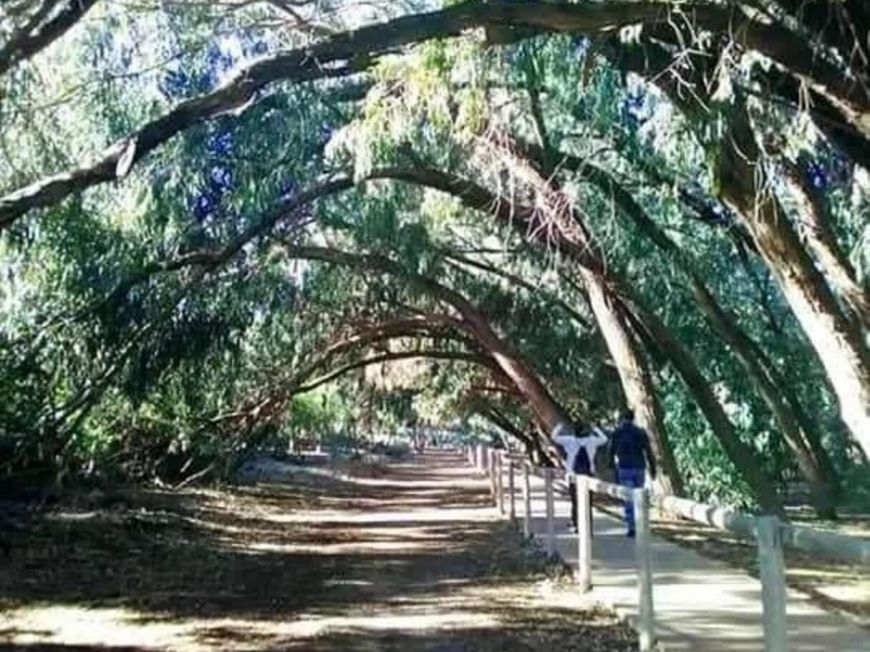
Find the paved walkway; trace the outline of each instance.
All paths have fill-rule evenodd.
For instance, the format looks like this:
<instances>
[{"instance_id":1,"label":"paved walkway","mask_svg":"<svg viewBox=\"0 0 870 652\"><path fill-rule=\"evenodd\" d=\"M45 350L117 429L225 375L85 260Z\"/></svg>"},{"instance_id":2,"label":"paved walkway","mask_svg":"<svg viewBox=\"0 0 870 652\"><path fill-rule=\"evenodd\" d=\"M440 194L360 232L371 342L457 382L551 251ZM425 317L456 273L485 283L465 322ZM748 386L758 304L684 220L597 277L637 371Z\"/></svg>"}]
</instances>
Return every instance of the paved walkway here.
<instances>
[{"instance_id":1,"label":"paved walkway","mask_svg":"<svg viewBox=\"0 0 870 652\"><path fill-rule=\"evenodd\" d=\"M659 537L652 536L652 564L654 575L654 600L657 636L661 647L668 651L756 652L763 649L761 601L761 586L759 581L720 562L706 558ZM592 589L589 598L612 607L630 619L636 615L638 595L634 567L634 541L626 537L624 526L614 518L596 511L593 516L594 525ZM870 633L835 614L821 609L797 592L788 591L789 649L793 652L870 652ZM555 508L557 551L563 560L576 568L577 538L569 532L570 503L566 495L558 491ZM546 535L544 479L532 476L532 499L533 531L543 545ZM521 494L522 478L518 472L516 480L516 514L521 528L524 515ZM508 491L507 468L505 464L504 491Z\"/></svg>"}]
</instances>

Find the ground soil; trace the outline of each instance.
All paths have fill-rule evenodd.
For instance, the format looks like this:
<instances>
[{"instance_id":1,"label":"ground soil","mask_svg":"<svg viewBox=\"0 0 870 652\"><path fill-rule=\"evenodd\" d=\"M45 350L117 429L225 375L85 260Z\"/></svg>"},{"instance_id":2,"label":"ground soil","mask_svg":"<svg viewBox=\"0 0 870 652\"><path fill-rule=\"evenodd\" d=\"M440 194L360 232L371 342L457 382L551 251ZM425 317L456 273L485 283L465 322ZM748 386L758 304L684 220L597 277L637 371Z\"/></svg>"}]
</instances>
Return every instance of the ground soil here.
<instances>
[{"instance_id":1,"label":"ground soil","mask_svg":"<svg viewBox=\"0 0 870 652\"><path fill-rule=\"evenodd\" d=\"M597 650L618 652L636 649L635 634L606 610L577 602L577 591L522 541L515 528L495 518L482 483L469 484L458 460L433 453L418 461L389 467L381 477L333 479L315 476L305 479L173 492L140 489L75 495L17 522L10 552L0 567L0 650L100 650L113 652L152 650L257 650L453 652Z\"/></svg>"}]
</instances>

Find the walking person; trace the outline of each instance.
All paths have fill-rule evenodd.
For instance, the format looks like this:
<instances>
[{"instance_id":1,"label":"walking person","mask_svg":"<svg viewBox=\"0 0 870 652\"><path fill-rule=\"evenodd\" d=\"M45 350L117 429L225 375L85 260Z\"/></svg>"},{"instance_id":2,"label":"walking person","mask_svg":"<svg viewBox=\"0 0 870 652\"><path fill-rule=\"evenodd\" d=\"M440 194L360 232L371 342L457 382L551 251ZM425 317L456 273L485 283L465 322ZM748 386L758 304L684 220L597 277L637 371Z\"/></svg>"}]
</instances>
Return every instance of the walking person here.
<instances>
[{"instance_id":1,"label":"walking person","mask_svg":"<svg viewBox=\"0 0 870 652\"><path fill-rule=\"evenodd\" d=\"M595 466L595 455L598 448L608 442L607 437L597 427L589 431L582 422L577 422L571 427L561 423L554 431L552 439L564 452L566 478L571 506L571 520L573 531L577 532L578 522L578 514L577 491L575 479L576 475L583 475L594 476L596 471Z\"/></svg>"},{"instance_id":2,"label":"walking person","mask_svg":"<svg viewBox=\"0 0 870 652\"><path fill-rule=\"evenodd\" d=\"M620 423L611 435L610 460L616 471L618 484L632 489L644 487L647 469L652 480L656 478L656 462L649 441L649 437L645 430L635 424L633 410L627 409L622 414ZM624 511L628 537L635 537L634 505L632 500L624 501Z\"/></svg>"}]
</instances>

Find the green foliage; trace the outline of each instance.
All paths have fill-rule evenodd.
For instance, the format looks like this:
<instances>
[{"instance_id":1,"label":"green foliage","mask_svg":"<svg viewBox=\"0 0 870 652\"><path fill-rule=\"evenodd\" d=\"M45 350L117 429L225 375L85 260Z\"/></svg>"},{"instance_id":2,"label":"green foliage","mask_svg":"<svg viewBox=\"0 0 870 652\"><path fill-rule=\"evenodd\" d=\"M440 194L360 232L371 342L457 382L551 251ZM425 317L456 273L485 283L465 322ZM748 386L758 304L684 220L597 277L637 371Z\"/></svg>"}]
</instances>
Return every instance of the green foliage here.
<instances>
[{"instance_id":1,"label":"green foliage","mask_svg":"<svg viewBox=\"0 0 870 652\"><path fill-rule=\"evenodd\" d=\"M609 424L624 401L621 382L579 284L576 266L483 212L466 208L459 197L388 180L366 183L289 212L286 203L330 177L348 175L359 180L377 167L434 168L500 193L499 202L541 206L543 193L508 156L523 141L553 148L556 175L612 271L627 282L693 356L729 415L739 438L754 450L770 478L794 478L795 464L780 438L779 426L729 347L708 324L689 289L685 268L692 269L767 356L806 409L840 470L854 464L825 375L766 267L734 238L733 215L704 216L685 201L686 192L715 207L720 140L734 97L720 92L706 117L680 114L662 93L612 64L600 44L576 35L545 34L499 48L485 48L476 35L427 42L381 60L363 76L268 88L248 108L194 126L144 158L121 183L102 185L20 221L0 234L0 453L6 475L38 467L56 474L146 480L184 477L214 460L226 470L254 449L349 448L423 424L484 426L486 406L526 433L535 430L534 415L481 360L426 359L427 353L487 355L467 330L453 326L333 351L331 347L379 325L414 318L444 321L458 314L407 275L424 275L459 293L486 315L496 333L511 345L571 415ZM139 10L108 3L41 57L3 80L3 129L0 139L0 189L3 193L92 156L148 120L227 81L236 65L308 38L275 18L274 8L246 4L228 11L202 3ZM692 496L749 506L754 501L684 387L652 347L645 347L677 459ZM809 121L802 120L780 149L803 166L817 165L830 172L824 199L838 241L863 279L870 260L866 176L825 143ZM560 156L568 153L609 173L682 251L685 267L655 245L616 205L613 192L561 167ZM288 243L377 255L395 262L406 276L289 258ZM261 223L265 215L281 216L225 260L172 265L192 253L216 253ZM778 109L755 117L761 135L786 131L794 113ZM359 103L336 98L359 82L372 85ZM343 368L346 372L305 393L299 389ZM391 355L403 359L366 367L366 359Z\"/></svg>"}]
</instances>

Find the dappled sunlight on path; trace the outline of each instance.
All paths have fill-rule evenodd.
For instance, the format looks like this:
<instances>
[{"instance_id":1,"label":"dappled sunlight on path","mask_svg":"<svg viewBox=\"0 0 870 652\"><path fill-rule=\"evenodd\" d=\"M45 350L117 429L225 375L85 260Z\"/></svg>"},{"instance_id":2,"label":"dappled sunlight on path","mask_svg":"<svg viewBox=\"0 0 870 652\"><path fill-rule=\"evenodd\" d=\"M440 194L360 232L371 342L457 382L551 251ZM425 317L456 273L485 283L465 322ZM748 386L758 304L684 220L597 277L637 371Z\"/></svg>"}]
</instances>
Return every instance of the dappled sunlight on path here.
<instances>
[{"instance_id":1,"label":"dappled sunlight on path","mask_svg":"<svg viewBox=\"0 0 870 652\"><path fill-rule=\"evenodd\" d=\"M123 508L48 515L36 547L15 550L11 571L0 574L4 612L0 620L0 649L44 650L312 650L394 650L451 652L465 650L571 650L582 640L586 649L633 650L633 635L612 616L579 601L573 588L547 578L542 561L525 551L516 530L498 518L488 499L485 480L474 478L457 454L432 452L389 467L381 478L317 478L209 491L131 496Z\"/></svg>"},{"instance_id":2,"label":"dappled sunlight on path","mask_svg":"<svg viewBox=\"0 0 870 652\"><path fill-rule=\"evenodd\" d=\"M650 549L654 586L654 601L656 634L665 649L672 652L756 652L764 648L761 583L749 574L658 536L652 536ZM593 513L595 535L592 542L592 590L589 597L612 607L633 620L637 615L638 599L635 540L625 537L625 527L621 520L597 509ZM789 590L787 607L789 648L792 652L870 652L870 633L835 613L823 610L800 594ZM560 557L576 569L578 553L577 535L569 532L570 505L563 483L559 482L554 506L555 522L555 545ZM531 477L532 532L544 541L547 530L545 515L545 484L540 476ZM518 517L523 518L523 502L517 501Z\"/></svg>"}]
</instances>

